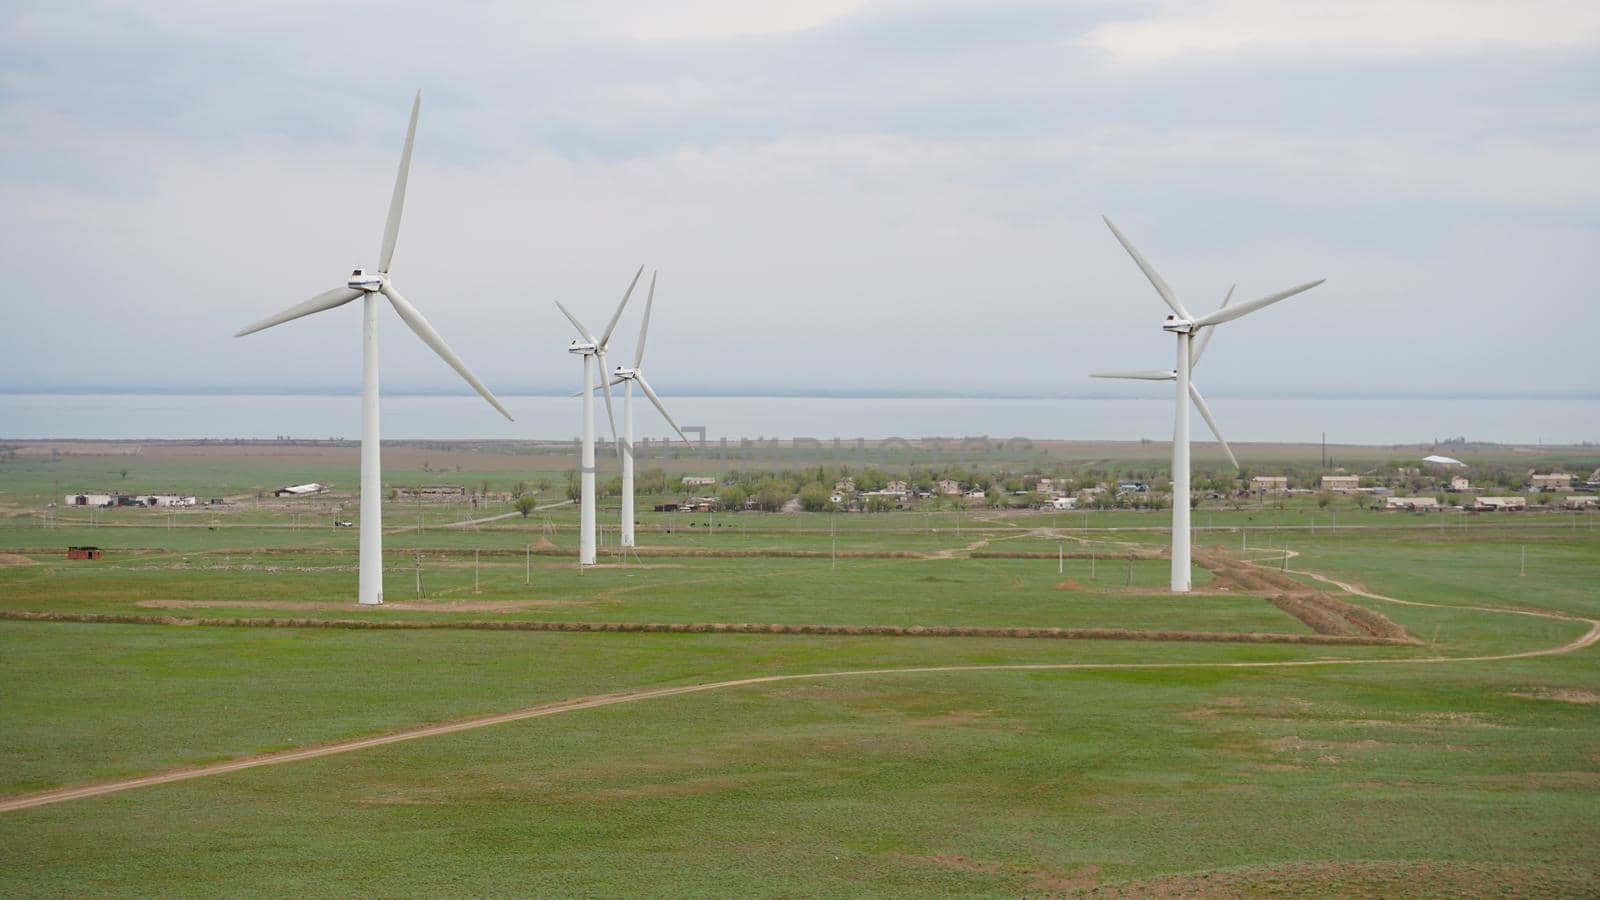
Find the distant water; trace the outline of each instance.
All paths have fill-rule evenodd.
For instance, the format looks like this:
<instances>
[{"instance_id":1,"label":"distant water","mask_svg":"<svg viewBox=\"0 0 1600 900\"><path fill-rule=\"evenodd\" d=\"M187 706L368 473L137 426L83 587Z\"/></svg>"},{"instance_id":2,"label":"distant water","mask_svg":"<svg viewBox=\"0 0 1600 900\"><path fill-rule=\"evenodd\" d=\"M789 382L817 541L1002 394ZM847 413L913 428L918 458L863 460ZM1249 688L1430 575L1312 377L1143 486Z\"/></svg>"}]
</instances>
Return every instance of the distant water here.
<instances>
[{"instance_id":1,"label":"distant water","mask_svg":"<svg viewBox=\"0 0 1600 900\"><path fill-rule=\"evenodd\" d=\"M681 426L704 426L707 438L918 438L927 436L1099 440L1169 439L1171 431L1171 400L1163 398L1069 399L722 397L664 397ZM1461 434L1472 440L1515 443L1600 441L1600 399L1428 398L1347 399L1216 395L1207 399L1231 441L1316 442L1325 431L1330 443L1384 444L1425 442ZM358 438L360 397L327 395L0 394L0 438L149 439L249 438ZM476 396L399 396L382 399L383 436L404 439L571 439L579 433L580 401L571 397L509 396L501 398L518 420L507 422ZM669 429L647 401L634 398L639 437L664 437ZM1191 424L1196 441L1210 439L1204 421L1195 415ZM597 404L599 435L608 435L602 404Z\"/></svg>"}]
</instances>

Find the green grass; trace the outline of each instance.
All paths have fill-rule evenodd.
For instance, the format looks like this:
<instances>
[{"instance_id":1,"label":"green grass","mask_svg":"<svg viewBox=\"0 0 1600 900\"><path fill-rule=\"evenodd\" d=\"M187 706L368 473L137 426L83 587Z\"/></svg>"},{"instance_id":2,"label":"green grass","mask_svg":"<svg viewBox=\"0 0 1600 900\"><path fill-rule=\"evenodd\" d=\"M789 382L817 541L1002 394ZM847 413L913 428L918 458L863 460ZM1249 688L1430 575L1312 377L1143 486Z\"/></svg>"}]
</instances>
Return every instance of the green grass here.
<instances>
[{"instance_id":1,"label":"green grass","mask_svg":"<svg viewBox=\"0 0 1600 900\"><path fill-rule=\"evenodd\" d=\"M779 682L615 705L0 815L0 892L7 896L257 894L1012 895L1124 884L1130 893L1599 894L1600 674L1595 652L1486 662L1422 662L1431 656L1480 657L1557 647L1585 633L1586 623L1515 614L1533 609L1600 618L1600 535L1570 516L1420 517L1331 512L1293 505L1285 509L1197 511L1198 543L1268 561L1287 544L1290 564L1429 607L1347 598L1385 613L1425 642L1413 648L948 638L284 629L0 622L0 794L14 794L344 739L599 693L755 676L950 665L1036 664L1182 665L1162 668L904 673ZM23 517L0 524L0 553L27 553L32 564L0 566L0 609L195 615L1024 625L1303 632L1305 627L1255 595L1165 595L1166 562L1136 559L1129 591L1127 549L1164 546L1166 513L1012 516L944 515L643 517L647 546L701 550L909 552L949 559L643 556L642 565L577 572L567 556L535 556L528 586L521 548L545 535L543 513L464 530L439 527L460 511L427 510L428 528L389 536L387 597L410 600L415 555L421 553L430 610L354 610L354 532L292 525L292 508L242 505L169 530L160 512L122 511L48 530ZM213 469L168 469L174 482L222 487L264 480L237 460ZM0 502L40 489L45 463L0 470ZM1229 669L1223 663L1366 659L1374 664ZM68 564L58 553L69 542L109 547L105 561ZM176 610L139 606L140 600L227 600L239 606ZM547 536L571 552L573 512L560 509ZM539 604L448 613L451 602ZM114 471L116 460L73 458L57 465ZM971 558L971 551L1042 553L1041 559ZM348 468L306 476L353 484ZM1056 564L1057 547L1097 554ZM279 601L329 603L329 609L281 609ZM389 526L415 524L415 511L396 510ZM484 552L475 594L471 551Z\"/></svg>"}]
</instances>

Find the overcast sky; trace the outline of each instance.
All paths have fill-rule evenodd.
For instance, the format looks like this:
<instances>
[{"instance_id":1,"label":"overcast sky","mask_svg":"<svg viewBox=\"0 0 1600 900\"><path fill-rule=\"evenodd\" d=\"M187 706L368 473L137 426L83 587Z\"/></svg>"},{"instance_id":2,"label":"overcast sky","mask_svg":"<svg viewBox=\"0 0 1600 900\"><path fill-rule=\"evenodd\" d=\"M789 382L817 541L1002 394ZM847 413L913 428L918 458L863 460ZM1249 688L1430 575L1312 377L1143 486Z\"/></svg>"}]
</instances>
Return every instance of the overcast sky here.
<instances>
[{"instance_id":1,"label":"overcast sky","mask_svg":"<svg viewBox=\"0 0 1600 900\"><path fill-rule=\"evenodd\" d=\"M1201 368L1208 391L1595 392L1595 259L1600 256L1600 3L1237 0L1139 3L909 2L866 0L412 4L285 2L11 3L0 14L0 388L98 386L359 388L360 303L237 340L237 328L341 283L351 267L374 265L411 97L424 90L416 152L393 279L494 391L559 390L579 378L558 298L599 329L640 263L662 270L645 369L660 390L1105 391L1093 369L1170 367L1173 341L1158 330L1165 308L1099 219L1110 214L1192 308L1207 310L1237 281L1240 300L1322 276L1325 286L1221 328ZM388 311L382 323L385 388L466 390ZM638 309L619 328L616 358L630 356Z\"/></svg>"}]
</instances>

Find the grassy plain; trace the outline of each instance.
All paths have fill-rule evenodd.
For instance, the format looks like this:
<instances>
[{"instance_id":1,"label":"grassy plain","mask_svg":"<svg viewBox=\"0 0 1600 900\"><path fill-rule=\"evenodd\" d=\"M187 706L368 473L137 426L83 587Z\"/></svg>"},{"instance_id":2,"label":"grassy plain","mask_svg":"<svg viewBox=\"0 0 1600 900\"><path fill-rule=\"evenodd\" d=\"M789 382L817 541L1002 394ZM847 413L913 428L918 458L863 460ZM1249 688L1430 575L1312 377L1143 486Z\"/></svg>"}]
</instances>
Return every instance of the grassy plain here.
<instances>
[{"instance_id":1,"label":"grassy plain","mask_svg":"<svg viewBox=\"0 0 1600 900\"><path fill-rule=\"evenodd\" d=\"M1320 573L1417 606L1341 595L1393 618L1421 641L1413 647L850 636L346 630L0 621L0 797L302 747L589 695L775 675L810 676L625 703L0 814L0 894L661 894L954 895L1216 893L1443 895L1599 894L1600 672L1594 648L1532 658L1480 659L1563 647L1583 636L1590 623L1525 612L1600 618L1600 534L1576 517L1429 517L1293 508L1197 512L1198 542L1297 573ZM18 499L0 531L0 611L455 621L513 619L1067 625L1297 633L1307 628L1251 592L1164 595L1165 562L1143 556L1166 542L1163 513L964 515L959 536L952 516L741 516L721 530L645 513L644 550L627 565L576 572L567 509L451 529L442 510L420 531L404 509L390 517L387 596L411 600L419 552L426 592L415 608L353 609L354 533L293 525L294 509L267 504L169 517L158 511L109 511L99 523L39 520L40 475L0 467L0 500ZM269 480L231 460L171 470L220 491ZM507 454L428 449L466 475L519 472ZM99 563L67 563L58 550L70 542L111 548ZM857 674L866 670L1008 665L1078 666ZM118 458L90 455L55 464L115 473ZM321 477L353 485L353 467L330 464ZM767 556L684 556L719 548Z\"/></svg>"}]
</instances>

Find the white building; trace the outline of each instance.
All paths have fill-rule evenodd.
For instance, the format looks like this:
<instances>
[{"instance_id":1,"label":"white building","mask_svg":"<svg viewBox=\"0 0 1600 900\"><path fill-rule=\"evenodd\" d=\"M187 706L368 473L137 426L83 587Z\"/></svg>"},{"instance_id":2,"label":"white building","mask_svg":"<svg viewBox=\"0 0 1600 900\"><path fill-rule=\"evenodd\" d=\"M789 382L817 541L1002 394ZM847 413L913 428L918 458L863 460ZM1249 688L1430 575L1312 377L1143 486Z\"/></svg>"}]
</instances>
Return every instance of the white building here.
<instances>
[{"instance_id":1,"label":"white building","mask_svg":"<svg viewBox=\"0 0 1600 900\"><path fill-rule=\"evenodd\" d=\"M1257 493L1283 493L1288 491L1287 476L1256 476L1251 478L1250 489Z\"/></svg>"},{"instance_id":2,"label":"white building","mask_svg":"<svg viewBox=\"0 0 1600 900\"><path fill-rule=\"evenodd\" d=\"M1076 508L1076 497L1057 497L1052 499L1051 503L1053 510L1072 510Z\"/></svg>"},{"instance_id":3,"label":"white building","mask_svg":"<svg viewBox=\"0 0 1600 900\"><path fill-rule=\"evenodd\" d=\"M78 494L67 494L64 499L64 505L69 506L105 507L114 505L116 496L109 493L87 492Z\"/></svg>"},{"instance_id":4,"label":"white building","mask_svg":"<svg viewBox=\"0 0 1600 900\"><path fill-rule=\"evenodd\" d=\"M1430 511L1439 509L1440 505L1435 497L1404 497L1392 496L1385 499L1385 510L1393 510Z\"/></svg>"},{"instance_id":5,"label":"white building","mask_svg":"<svg viewBox=\"0 0 1600 900\"><path fill-rule=\"evenodd\" d=\"M1573 475L1565 473L1551 473L1549 474L1534 474L1529 477L1529 489L1536 491L1568 491L1572 490Z\"/></svg>"},{"instance_id":6,"label":"white building","mask_svg":"<svg viewBox=\"0 0 1600 900\"><path fill-rule=\"evenodd\" d=\"M1321 490L1339 493L1355 492L1359 490L1359 475L1322 475L1321 480Z\"/></svg>"},{"instance_id":7,"label":"white building","mask_svg":"<svg viewBox=\"0 0 1600 900\"><path fill-rule=\"evenodd\" d=\"M134 499L145 505L155 507L185 507L196 506L198 502L196 497L165 494L139 496Z\"/></svg>"},{"instance_id":8,"label":"white building","mask_svg":"<svg viewBox=\"0 0 1600 900\"><path fill-rule=\"evenodd\" d=\"M682 485L685 487L706 486L715 485L718 480L713 476L684 476L681 481Z\"/></svg>"},{"instance_id":9,"label":"white building","mask_svg":"<svg viewBox=\"0 0 1600 900\"><path fill-rule=\"evenodd\" d=\"M1528 500L1524 497L1478 497L1472 508L1479 511L1501 510L1505 511L1514 510L1526 510Z\"/></svg>"}]
</instances>

